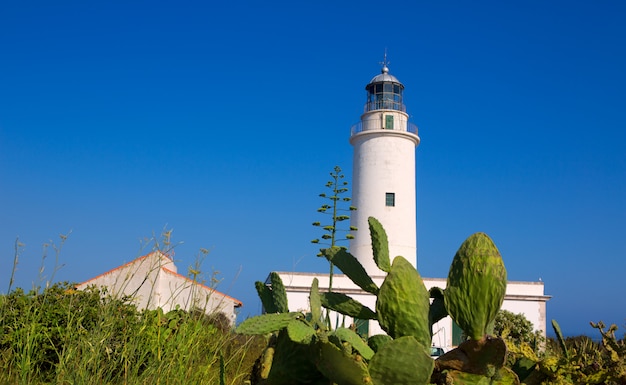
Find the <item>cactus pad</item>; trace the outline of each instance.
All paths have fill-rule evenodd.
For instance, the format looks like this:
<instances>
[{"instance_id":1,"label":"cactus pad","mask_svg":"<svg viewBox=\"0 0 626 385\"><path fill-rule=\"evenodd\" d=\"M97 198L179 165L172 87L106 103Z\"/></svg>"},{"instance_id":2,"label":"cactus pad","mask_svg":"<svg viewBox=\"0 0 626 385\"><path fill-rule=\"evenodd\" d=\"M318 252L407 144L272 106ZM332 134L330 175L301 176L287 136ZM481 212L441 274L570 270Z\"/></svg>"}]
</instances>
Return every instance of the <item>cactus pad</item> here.
<instances>
[{"instance_id":1,"label":"cactus pad","mask_svg":"<svg viewBox=\"0 0 626 385\"><path fill-rule=\"evenodd\" d=\"M292 341L288 336L286 330L281 330L276 340L275 350L270 372L267 378L267 384L278 385L291 385L301 383L316 383L323 379L323 375L317 370L311 359L311 350L310 345L300 344Z\"/></svg>"},{"instance_id":2,"label":"cactus pad","mask_svg":"<svg viewBox=\"0 0 626 385\"><path fill-rule=\"evenodd\" d=\"M381 287L376 304L376 310L381 328L394 338L405 336L414 336L424 347L429 347L431 343L431 331L428 317L430 304L428 292L418 272L405 258L398 256L394 260L390 270Z\"/></svg>"},{"instance_id":3,"label":"cactus pad","mask_svg":"<svg viewBox=\"0 0 626 385\"><path fill-rule=\"evenodd\" d=\"M289 312L288 305L287 297L285 288L281 278L276 272L271 272L270 277L271 287L273 299L277 312L281 313L285 313Z\"/></svg>"},{"instance_id":4,"label":"cactus pad","mask_svg":"<svg viewBox=\"0 0 626 385\"><path fill-rule=\"evenodd\" d=\"M369 308L345 294L333 292L320 293L320 298L323 306L327 308L352 317L365 320L366 319L377 319L376 313Z\"/></svg>"},{"instance_id":5,"label":"cactus pad","mask_svg":"<svg viewBox=\"0 0 626 385\"><path fill-rule=\"evenodd\" d=\"M353 284L354 283L365 291L375 295L377 294L379 289L357 259L343 248L337 247L336 246L326 250L325 255L328 260L337 267L352 280Z\"/></svg>"},{"instance_id":6,"label":"cactus pad","mask_svg":"<svg viewBox=\"0 0 626 385\"><path fill-rule=\"evenodd\" d=\"M315 334L315 330L302 319L291 320L287 326L287 333L290 339L294 342L302 344L307 344L311 342Z\"/></svg>"},{"instance_id":7,"label":"cactus pad","mask_svg":"<svg viewBox=\"0 0 626 385\"><path fill-rule=\"evenodd\" d=\"M381 223L375 217L369 217L368 220L373 251L373 255L375 262L379 269L385 272L389 272L391 268L390 258L388 244L388 237Z\"/></svg>"},{"instance_id":8,"label":"cactus pad","mask_svg":"<svg viewBox=\"0 0 626 385\"><path fill-rule=\"evenodd\" d=\"M452 318L471 339L481 339L486 333L489 326L495 318L503 302L506 290L507 278L506 270L499 251L491 239L485 233L474 233L461 246L457 252L451 265L444 294L445 307Z\"/></svg>"},{"instance_id":9,"label":"cactus pad","mask_svg":"<svg viewBox=\"0 0 626 385\"><path fill-rule=\"evenodd\" d=\"M431 329L434 324L448 315L448 313L445 307L444 298L444 293L442 289L438 287L433 287L429 290L430 296L433 300L430 306L429 313L429 322Z\"/></svg>"},{"instance_id":10,"label":"cactus pad","mask_svg":"<svg viewBox=\"0 0 626 385\"><path fill-rule=\"evenodd\" d=\"M434 365L434 361L430 356L427 348L411 336L405 336L388 342L378 350L370 362L369 366L369 370L374 384L381 385L415 385L428 384L430 380Z\"/></svg>"},{"instance_id":11,"label":"cactus pad","mask_svg":"<svg viewBox=\"0 0 626 385\"><path fill-rule=\"evenodd\" d=\"M368 338L368 346L370 346L374 352L376 352L383 346L387 343L393 340L391 337L385 334L377 334L379 335L375 335Z\"/></svg>"},{"instance_id":12,"label":"cactus pad","mask_svg":"<svg viewBox=\"0 0 626 385\"><path fill-rule=\"evenodd\" d=\"M338 385L364 385L372 383L367 366L362 357L358 355L347 355L339 348L335 344L328 342L325 343L320 341L316 345L318 352L315 359L317 369L332 382Z\"/></svg>"},{"instance_id":13,"label":"cactus pad","mask_svg":"<svg viewBox=\"0 0 626 385\"><path fill-rule=\"evenodd\" d=\"M300 318L304 318L303 314L299 312L293 312L291 313L280 313L266 314L249 318L244 321L236 328L236 332L242 334L255 334L259 335L271 333L283 329L292 321Z\"/></svg>"},{"instance_id":14,"label":"cactus pad","mask_svg":"<svg viewBox=\"0 0 626 385\"><path fill-rule=\"evenodd\" d=\"M355 350L364 358L367 360L371 359L374 354L374 352L362 338L352 330L345 328L339 328L334 331L334 333L340 340L348 342L352 347Z\"/></svg>"},{"instance_id":15,"label":"cactus pad","mask_svg":"<svg viewBox=\"0 0 626 385\"><path fill-rule=\"evenodd\" d=\"M322 327L321 316L321 301L319 293L319 282L317 278L314 278L311 287L310 291L309 300L311 312L311 320L314 324L321 328Z\"/></svg>"},{"instance_id":16,"label":"cactus pad","mask_svg":"<svg viewBox=\"0 0 626 385\"><path fill-rule=\"evenodd\" d=\"M261 300L263 308L266 313L276 313L278 312L274 303L272 292L270 288L261 281L255 281L255 287L259 296Z\"/></svg>"},{"instance_id":17,"label":"cactus pad","mask_svg":"<svg viewBox=\"0 0 626 385\"><path fill-rule=\"evenodd\" d=\"M273 346L268 346L261 355L260 360L260 376L263 380L268 378L272 363L275 350Z\"/></svg>"}]
</instances>

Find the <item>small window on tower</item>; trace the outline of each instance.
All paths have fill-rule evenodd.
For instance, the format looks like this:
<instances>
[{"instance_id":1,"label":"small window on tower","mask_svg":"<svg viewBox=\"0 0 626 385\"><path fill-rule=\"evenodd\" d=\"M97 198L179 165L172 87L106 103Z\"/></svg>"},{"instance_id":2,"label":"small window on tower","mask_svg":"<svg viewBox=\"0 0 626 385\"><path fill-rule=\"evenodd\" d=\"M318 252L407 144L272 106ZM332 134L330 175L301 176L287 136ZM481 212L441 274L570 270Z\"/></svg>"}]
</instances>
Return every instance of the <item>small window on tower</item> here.
<instances>
[{"instance_id":1,"label":"small window on tower","mask_svg":"<svg viewBox=\"0 0 626 385\"><path fill-rule=\"evenodd\" d=\"M386 206L390 207L394 207L395 205L395 193L386 193Z\"/></svg>"},{"instance_id":2,"label":"small window on tower","mask_svg":"<svg viewBox=\"0 0 626 385\"><path fill-rule=\"evenodd\" d=\"M394 119L393 115L386 115L385 118L385 129L393 130L394 128Z\"/></svg>"}]
</instances>

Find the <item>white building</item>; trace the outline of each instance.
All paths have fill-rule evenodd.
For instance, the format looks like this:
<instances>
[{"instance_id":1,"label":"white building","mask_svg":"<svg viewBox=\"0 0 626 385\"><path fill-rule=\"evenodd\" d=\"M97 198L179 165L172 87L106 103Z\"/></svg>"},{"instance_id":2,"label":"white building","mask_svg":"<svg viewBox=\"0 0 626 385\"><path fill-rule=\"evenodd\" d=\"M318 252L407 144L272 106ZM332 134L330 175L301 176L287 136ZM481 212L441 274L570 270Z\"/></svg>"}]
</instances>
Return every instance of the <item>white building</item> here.
<instances>
[{"instance_id":1,"label":"white building","mask_svg":"<svg viewBox=\"0 0 626 385\"><path fill-rule=\"evenodd\" d=\"M502 309L510 311L516 314L521 313L531 322L536 330L540 330L545 338L546 326L546 303L550 297L545 295L543 282L525 282L509 281ZM329 278L327 273L278 272L286 288L290 311L301 311L305 313L310 311L308 299L313 278L318 278L320 291L327 291ZM450 317L446 317L433 325L433 345L449 348L460 344L462 336L462 330L454 323ZM333 291L348 295L374 311L375 307L376 297L364 291L357 286L346 276L342 274L334 274L333 279ZM331 320L333 324L338 320L338 326L349 326L354 324L361 334L371 335L384 334L377 321L373 320L357 320L332 313ZM422 278L427 290L432 287L446 288L446 278ZM385 277L384 275L371 276L373 281L380 287Z\"/></svg>"},{"instance_id":2,"label":"white building","mask_svg":"<svg viewBox=\"0 0 626 385\"><path fill-rule=\"evenodd\" d=\"M222 313L234 324L236 317L235 309L243 306L240 301L217 291L210 287L179 274L173 260L162 252L155 251L93 278L76 286L77 290L83 290L89 287L94 286L101 289L106 288L106 293L118 297L125 296L130 297L138 309L152 309L161 308L165 313L178 307L187 311L201 311L207 314Z\"/></svg>"},{"instance_id":3,"label":"white building","mask_svg":"<svg viewBox=\"0 0 626 385\"><path fill-rule=\"evenodd\" d=\"M374 263L367 218L372 216L378 219L384 227L389 240L389 255L393 257L401 255L417 268L415 150L420 142L416 125L409 122L403 99L404 85L390 73L385 61L380 74L374 77L366 87L367 97L363 114L359 123L352 127L350 141L354 147L352 204L359 209L352 212L351 225L360 229L350 243L350 253L356 257L379 287L386 276ZM522 313L545 337L546 327L546 303L550 297L545 295L543 282L508 282L505 299L502 308L517 314ZM309 311L308 296L313 279L318 278L320 291L328 290L329 281L328 274L288 272L278 272L287 290L290 311ZM450 317L446 317L433 326L433 345L448 347L459 345L462 331L453 323ZM376 297L363 291L345 276L337 274L333 278L333 291L349 295L374 311ZM341 315L336 318L347 326L353 323L361 332L371 335L384 333L375 319L369 321L345 319ZM447 279L423 278L427 290L434 286L445 289Z\"/></svg>"}]
</instances>

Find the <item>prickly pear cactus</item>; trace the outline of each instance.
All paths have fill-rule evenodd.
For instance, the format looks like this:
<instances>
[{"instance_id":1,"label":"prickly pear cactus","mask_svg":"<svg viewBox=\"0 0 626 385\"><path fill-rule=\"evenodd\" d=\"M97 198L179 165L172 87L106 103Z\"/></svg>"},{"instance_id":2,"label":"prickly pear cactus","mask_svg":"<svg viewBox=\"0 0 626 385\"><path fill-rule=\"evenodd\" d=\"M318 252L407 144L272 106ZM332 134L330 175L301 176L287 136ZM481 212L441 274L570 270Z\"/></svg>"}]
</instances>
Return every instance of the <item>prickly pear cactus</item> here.
<instances>
[{"instance_id":1,"label":"prickly pear cactus","mask_svg":"<svg viewBox=\"0 0 626 385\"><path fill-rule=\"evenodd\" d=\"M375 217L368 217L368 223L370 231L374 260L379 269L385 272L390 272L391 267L387 235L381 223Z\"/></svg>"},{"instance_id":2,"label":"prickly pear cactus","mask_svg":"<svg viewBox=\"0 0 626 385\"><path fill-rule=\"evenodd\" d=\"M430 297L432 300L429 311L429 321L431 329L434 324L448 315L448 313L445 307L444 298L444 292L441 288L437 287L432 287L429 291Z\"/></svg>"},{"instance_id":3,"label":"prickly pear cactus","mask_svg":"<svg viewBox=\"0 0 626 385\"><path fill-rule=\"evenodd\" d=\"M357 259L343 248L335 246L324 250L324 255L330 262L336 266L345 274L350 278L350 280L365 291L375 295L378 294L379 289Z\"/></svg>"},{"instance_id":4,"label":"prickly pear cactus","mask_svg":"<svg viewBox=\"0 0 626 385\"><path fill-rule=\"evenodd\" d=\"M404 258L399 256L390 261L386 234L381 224L373 218L369 218L374 256L377 266L388 274L379 289L357 260L344 249L336 248L327 249L325 255L333 264L337 266L359 287L377 297L375 312L347 295L333 292L320 293L317 279L312 282L310 295L311 321L307 321L302 313L287 313L287 300L280 276L274 273L270 276L271 288L257 282L257 290L267 311L273 313L251 318L240 324L236 332L248 334L272 334L267 348L257 362L253 374L258 373L259 381L253 385L322 384L350 385L493 384L507 385L520 384L516 374L503 366L507 352L503 339L485 336L502 303L506 288L506 272L499 252L487 235L479 233L470 236L457 251L451 266L446 289L433 288L429 293L416 269ZM432 325L449 314L471 339L434 361L429 355ZM366 344L353 330L342 328L332 331L322 321L321 306L361 320L376 319L388 335L371 336Z\"/></svg>"},{"instance_id":5,"label":"prickly pear cactus","mask_svg":"<svg viewBox=\"0 0 626 385\"><path fill-rule=\"evenodd\" d=\"M301 320L297 319L289 323L286 328L289 338L294 342L302 344L306 344L310 343L315 335L315 331L312 327Z\"/></svg>"},{"instance_id":6,"label":"prickly pear cactus","mask_svg":"<svg viewBox=\"0 0 626 385\"><path fill-rule=\"evenodd\" d=\"M376 319L377 317L376 313L356 300L342 293L330 292L320 293L320 297L322 305L327 308L352 317L363 320L370 319Z\"/></svg>"},{"instance_id":7,"label":"prickly pear cactus","mask_svg":"<svg viewBox=\"0 0 626 385\"><path fill-rule=\"evenodd\" d=\"M276 340L276 344L271 367L267 376L267 384L274 385L286 385L316 383L324 378L323 374L319 372L312 361L312 351L309 345L295 342L290 339L285 329L280 331Z\"/></svg>"},{"instance_id":8,"label":"prickly pear cactus","mask_svg":"<svg viewBox=\"0 0 626 385\"><path fill-rule=\"evenodd\" d=\"M273 300L278 313L284 313L289 312L288 306L288 302L285 288L281 278L276 272L270 272L270 278Z\"/></svg>"},{"instance_id":9,"label":"prickly pear cactus","mask_svg":"<svg viewBox=\"0 0 626 385\"><path fill-rule=\"evenodd\" d=\"M345 328L339 328L333 332L341 341L345 341L349 343L355 351L356 351L364 358L368 360L371 359L374 354L374 352L362 338L353 331L349 329Z\"/></svg>"},{"instance_id":10,"label":"prickly pear cactus","mask_svg":"<svg viewBox=\"0 0 626 385\"><path fill-rule=\"evenodd\" d=\"M369 337L367 342L368 344L375 353L387 343L391 341L392 339L391 337L385 334L378 334L380 335L376 335Z\"/></svg>"},{"instance_id":11,"label":"prickly pear cactus","mask_svg":"<svg viewBox=\"0 0 626 385\"><path fill-rule=\"evenodd\" d=\"M405 258L398 256L394 260L389 272L381 286L376 303L376 311L381 328L394 338L406 336L412 336L425 347L429 347L431 343L431 329L429 321L429 294L418 272Z\"/></svg>"},{"instance_id":12,"label":"prickly pear cactus","mask_svg":"<svg viewBox=\"0 0 626 385\"><path fill-rule=\"evenodd\" d=\"M486 333L489 326L495 319L504 299L507 281L507 274L499 251L491 239L485 233L474 233L461 246L454 257L450 269L444 294L445 307L452 318L471 339L481 339Z\"/></svg>"},{"instance_id":13,"label":"prickly pear cactus","mask_svg":"<svg viewBox=\"0 0 626 385\"><path fill-rule=\"evenodd\" d=\"M288 306L286 292L282 281L279 275L275 272L271 272L270 277L271 287L269 287L260 281L255 282L255 286L266 313L285 313L289 311Z\"/></svg>"},{"instance_id":14,"label":"prickly pear cactus","mask_svg":"<svg viewBox=\"0 0 626 385\"><path fill-rule=\"evenodd\" d=\"M374 384L387 385L415 385L428 384L434 367L434 361L430 356L426 348L412 336L405 336L393 340L386 343L379 349L370 362L369 366L369 370Z\"/></svg>"},{"instance_id":15,"label":"prickly pear cactus","mask_svg":"<svg viewBox=\"0 0 626 385\"><path fill-rule=\"evenodd\" d=\"M255 287L264 309L266 313L278 313L277 309L274 303L272 292L270 288L261 281L255 281Z\"/></svg>"},{"instance_id":16,"label":"prickly pear cactus","mask_svg":"<svg viewBox=\"0 0 626 385\"><path fill-rule=\"evenodd\" d=\"M259 360L258 359L259 367L259 377L263 380L267 379L269 375L271 369L275 348L274 346L267 346L263 352Z\"/></svg>"},{"instance_id":17,"label":"prickly pear cactus","mask_svg":"<svg viewBox=\"0 0 626 385\"><path fill-rule=\"evenodd\" d=\"M288 326L291 321L304 318L304 314L297 312L291 313L282 313L266 314L250 318L245 320L237 327L236 332L243 334L251 334L262 335L278 331Z\"/></svg>"},{"instance_id":18,"label":"prickly pear cactus","mask_svg":"<svg viewBox=\"0 0 626 385\"><path fill-rule=\"evenodd\" d=\"M309 296L309 300L311 315L311 320L314 326L320 329L324 329L324 327L321 316L321 302L319 290L319 282L317 278L313 279L311 287Z\"/></svg>"},{"instance_id":19,"label":"prickly pear cactus","mask_svg":"<svg viewBox=\"0 0 626 385\"><path fill-rule=\"evenodd\" d=\"M371 384L368 367L361 356L357 354L351 354L341 349L331 342L327 342L319 341L316 345L317 353L314 360L317 368L323 375L334 383L341 385L362 385Z\"/></svg>"}]
</instances>

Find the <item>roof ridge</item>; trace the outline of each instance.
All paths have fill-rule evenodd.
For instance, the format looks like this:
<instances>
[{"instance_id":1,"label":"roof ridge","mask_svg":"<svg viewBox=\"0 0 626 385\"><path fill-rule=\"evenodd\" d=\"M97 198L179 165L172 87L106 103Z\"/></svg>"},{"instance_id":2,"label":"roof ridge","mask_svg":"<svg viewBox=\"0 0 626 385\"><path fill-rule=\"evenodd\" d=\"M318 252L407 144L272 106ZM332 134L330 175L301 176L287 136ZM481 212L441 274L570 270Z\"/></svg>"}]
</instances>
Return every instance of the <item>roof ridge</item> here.
<instances>
[{"instance_id":1,"label":"roof ridge","mask_svg":"<svg viewBox=\"0 0 626 385\"><path fill-rule=\"evenodd\" d=\"M223 293L217 290L197 281L195 281L179 273L173 271L165 267L161 267L162 270L173 275L180 277L204 288L211 291L223 296L223 297L228 298L236 302L236 307L240 307L244 304L239 300L233 297Z\"/></svg>"},{"instance_id":2,"label":"roof ridge","mask_svg":"<svg viewBox=\"0 0 626 385\"><path fill-rule=\"evenodd\" d=\"M100 274L94 277L80 283L75 286L81 286L87 284L92 281L94 281L100 278L129 266L141 260L147 259L149 257L155 254L159 254L167 259L173 263L174 263L173 259L170 257L169 253L164 253L159 250L154 250L149 253L142 256L136 258L132 260Z\"/></svg>"}]
</instances>

